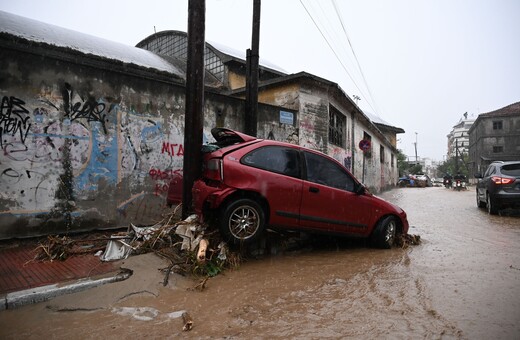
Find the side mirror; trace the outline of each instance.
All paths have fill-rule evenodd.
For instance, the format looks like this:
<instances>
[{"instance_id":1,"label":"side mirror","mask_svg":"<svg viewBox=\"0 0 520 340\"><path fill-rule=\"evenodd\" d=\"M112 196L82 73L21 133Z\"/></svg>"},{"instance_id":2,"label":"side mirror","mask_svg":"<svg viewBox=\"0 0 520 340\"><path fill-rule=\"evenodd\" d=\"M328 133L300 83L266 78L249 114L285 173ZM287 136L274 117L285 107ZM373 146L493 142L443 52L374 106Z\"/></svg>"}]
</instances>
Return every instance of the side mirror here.
<instances>
[{"instance_id":1,"label":"side mirror","mask_svg":"<svg viewBox=\"0 0 520 340\"><path fill-rule=\"evenodd\" d=\"M366 193L366 189L364 185L360 183L359 183L355 189L355 193L358 195L362 195Z\"/></svg>"},{"instance_id":2,"label":"side mirror","mask_svg":"<svg viewBox=\"0 0 520 340\"><path fill-rule=\"evenodd\" d=\"M473 175L475 176L474 177L479 179L483 178L482 174L481 173L477 173Z\"/></svg>"}]
</instances>

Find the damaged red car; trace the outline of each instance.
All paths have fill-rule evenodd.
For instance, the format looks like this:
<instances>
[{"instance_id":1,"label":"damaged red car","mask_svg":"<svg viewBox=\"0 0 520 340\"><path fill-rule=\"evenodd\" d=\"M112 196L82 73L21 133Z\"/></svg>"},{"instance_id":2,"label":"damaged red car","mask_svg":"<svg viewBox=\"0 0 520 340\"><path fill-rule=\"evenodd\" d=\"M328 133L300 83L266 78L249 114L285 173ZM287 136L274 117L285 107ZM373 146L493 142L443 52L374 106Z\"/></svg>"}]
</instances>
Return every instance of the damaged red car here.
<instances>
[{"instance_id":1,"label":"damaged red car","mask_svg":"<svg viewBox=\"0 0 520 340\"><path fill-rule=\"evenodd\" d=\"M205 219L215 218L224 237L233 244L250 243L258 239L267 228L333 234L355 237L369 238L375 246L382 248L391 248L398 234L407 234L409 226L406 214L401 208L373 195L340 163L325 154L293 144L256 138L236 131L224 128L214 128L211 132L217 142L203 146L203 177L195 183L193 189L193 209Z\"/></svg>"}]
</instances>

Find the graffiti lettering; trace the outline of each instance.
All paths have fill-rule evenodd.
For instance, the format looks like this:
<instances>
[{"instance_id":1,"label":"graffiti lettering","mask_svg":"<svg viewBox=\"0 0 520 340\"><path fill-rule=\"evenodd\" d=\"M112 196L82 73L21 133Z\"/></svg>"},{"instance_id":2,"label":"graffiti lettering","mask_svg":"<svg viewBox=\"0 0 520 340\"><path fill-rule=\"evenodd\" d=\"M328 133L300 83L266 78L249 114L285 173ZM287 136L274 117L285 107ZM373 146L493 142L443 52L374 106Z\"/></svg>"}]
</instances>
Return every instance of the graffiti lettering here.
<instances>
[{"instance_id":1,"label":"graffiti lettering","mask_svg":"<svg viewBox=\"0 0 520 340\"><path fill-rule=\"evenodd\" d=\"M105 133L107 132L105 126L106 114L104 113L105 107L105 103L98 103L94 101L90 101L83 103L78 102L72 105L70 114L68 115L72 122L77 119L83 118L87 119L88 122L92 121L96 121L101 123L103 127Z\"/></svg>"},{"instance_id":2,"label":"graffiti lettering","mask_svg":"<svg viewBox=\"0 0 520 340\"><path fill-rule=\"evenodd\" d=\"M25 102L13 96L10 97L4 96L1 103L0 110L0 147L2 147L4 142L3 134L14 136L18 134L21 141L24 145L31 125L28 121L30 117L26 114L30 113L24 106Z\"/></svg>"},{"instance_id":3,"label":"graffiti lettering","mask_svg":"<svg viewBox=\"0 0 520 340\"><path fill-rule=\"evenodd\" d=\"M154 180L169 180L175 177L182 177L182 169L178 169L174 170L172 169L166 170L154 169L149 170L149 174L152 178Z\"/></svg>"},{"instance_id":4,"label":"graffiti lettering","mask_svg":"<svg viewBox=\"0 0 520 340\"><path fill-rule=\"evenodd\" d=\"M168 184L157 184L155 185L154 194L155 196L159 196L163 194L163 193L167 193L169 188Z\"/></svg>"},{"instance_id":5,"label":"graffiti lettering","mask_svg":"<svg viewBox=\"0 0 520 340\"><path fill-rule=\"evenodd\" d=\"M184 154L183 144L176 144L167 142L163 142L162 149L161 153L167 153L171 156L183 156Z\"/></svg>"}]
</instances>

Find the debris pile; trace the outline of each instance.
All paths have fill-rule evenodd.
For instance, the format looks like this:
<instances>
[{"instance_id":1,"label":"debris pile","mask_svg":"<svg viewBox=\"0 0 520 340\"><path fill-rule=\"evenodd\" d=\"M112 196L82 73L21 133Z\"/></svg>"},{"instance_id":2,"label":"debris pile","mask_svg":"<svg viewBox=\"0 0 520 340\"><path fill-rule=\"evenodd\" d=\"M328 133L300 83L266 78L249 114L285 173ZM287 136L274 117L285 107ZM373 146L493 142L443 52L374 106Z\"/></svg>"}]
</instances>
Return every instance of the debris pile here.
<instances>
[{"instance_id":1,"label":"debris pile","mask_svg":"<svg viewBox=\"0 0 520 340\"><path fill-rule=\"evenodd\" d=\"M98 238L80 239L76 239L66 236L61 237L49 235L44 242L40 242L33 252L35 252L34 261L42 261L65 260L70 256L91 253L93 253L104 250L106 246L107 238L102 236Z\"/></svg>"},{"instance_id":2,"label":"debris pile","mask_svg":"<svg viewBox=\"0 0 520 340\"><path fill-rule=\"evenodd\" d=\"M400 236L396 238L395 243L395 245L402 248L406 248L411 245L418 245L422 242L421 241L420 235L406 234L401 234Z\"/></svg>"},{"instance_id":3,"label":"debris pile","mask_svg":"<svg viewBox=\"0 0 520 340\"><path fill-rule=\"evenodd\" d=\"M33 260L42 261L64 260L72 255L88 253L97 253L102 261L110 261L124 259L131 255L153 252L171 263L167 268L161 269L165 276L163 283L164 287L168 284L169 276L172 272L183 275L192 274L208 277L216 276L226 268L237 268L241 261L241 255L230 251L227 245L221 238L219 233L214 230L209 231L207 227L200 224L197 214L190 216L184 220L179 220L175 209L161 221L151 226L138 226L131 224L127 231L112 234L108 237L92 238L85 240L64 236L50 236L35 249L36 254ZM201 282L197 287L202 291L206 282Z\"/></svg>"}]
</instances>

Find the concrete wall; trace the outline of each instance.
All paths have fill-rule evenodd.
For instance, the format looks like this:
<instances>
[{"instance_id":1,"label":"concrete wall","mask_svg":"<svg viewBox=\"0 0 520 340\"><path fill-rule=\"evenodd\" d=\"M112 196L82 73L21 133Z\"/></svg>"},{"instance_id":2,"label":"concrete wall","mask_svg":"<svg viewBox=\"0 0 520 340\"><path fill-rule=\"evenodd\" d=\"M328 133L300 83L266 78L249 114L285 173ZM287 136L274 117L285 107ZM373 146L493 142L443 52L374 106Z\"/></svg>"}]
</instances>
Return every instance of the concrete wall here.
<instances>
[{"instance_id":1,"label":"concrete wall","mask_svg":"<svg viewBox=\"0 0 520 340\"><path fill-rule=\"evenodd\" d=\"M58 58L6 49L0 51L0 93L2 100L0 121L0 239L40 235L64 232L111 228L136 224L150 224L160 219L162 214L168 211L165 201L169 180L175 173L182 173L184 150L184 88L182 84L129 75L140 70L125 73L113 72L110 65L95 67L85 66L85 58ZM205 96L204 140L213 141L209 131L217 125L243 130L244 101L209 92ZM279 108L260 104L258 113L263 126L258 130L279 140L289 140L295 129L279 123Z\"/></svg>"}]
</instances>

